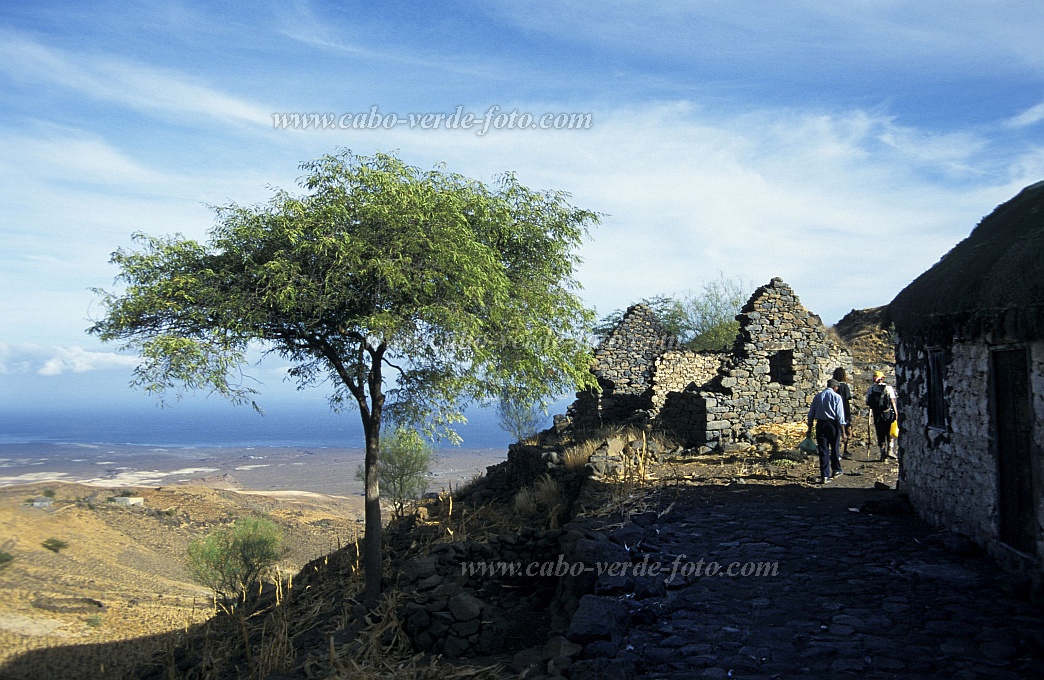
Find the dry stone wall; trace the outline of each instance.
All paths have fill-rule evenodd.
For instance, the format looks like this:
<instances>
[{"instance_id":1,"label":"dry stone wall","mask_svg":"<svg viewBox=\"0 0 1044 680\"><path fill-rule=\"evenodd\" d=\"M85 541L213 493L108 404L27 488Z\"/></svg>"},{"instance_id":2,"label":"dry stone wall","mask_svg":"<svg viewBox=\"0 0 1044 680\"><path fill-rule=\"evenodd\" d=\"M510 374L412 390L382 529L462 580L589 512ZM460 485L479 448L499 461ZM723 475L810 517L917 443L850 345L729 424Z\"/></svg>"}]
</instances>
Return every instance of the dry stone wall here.
<instances>
[{"instance_id":1,"label":"dry stone wall","mask_svg":"<svg viewBox=\"0 0 1044 680\"><path fill-rule=\"evenodd\" d=\"M700 387L711 381L717 374L728 357L727 353L717 352L699 352L681 349L666 351L655 359L652 386L652 407L657 410L662 409L671 393L682 392L687 389Z\"/></svg>"},{"instance_id":2,"label":"dry stone wall","mask_svg":"<svg viewBox=\"0 0 1044 680\"><path fill-rule=\"evenodd\" d=\"M576 426L587 429L594 429L606 424L622 422L637 411L648 409L652 406L653 374L657 358L665 352L676 349L678 345L677 337L665 328L657 316L647 305L637 304L628 308L621 320L596 349L592 368L601 389L601 395L590 393L580 394L570 413Z\"/></svg>"},{"instance_id":3,"label":"dry stone wall","mask_svg":"<svg viewBox=\"0 0 1044 680\"><path fill-rule=\"evenodd\" d=\"M626 421L640 415L684 445L714 445L732 441L757 426L805 419L810 402L838 366L852 373L852 359L846 349L830 340L820 319L803 307L791 287L778 277L756 290L737 316L741 328L730 353L700 353L677 349L675 339L667 337L650 309L643 306L632 307L616 329L597 350L594 371L601 385L611 387L600 397L587 395L587 412L598 411L600 419L595 425Z\"/></svg>"}]
</instances>

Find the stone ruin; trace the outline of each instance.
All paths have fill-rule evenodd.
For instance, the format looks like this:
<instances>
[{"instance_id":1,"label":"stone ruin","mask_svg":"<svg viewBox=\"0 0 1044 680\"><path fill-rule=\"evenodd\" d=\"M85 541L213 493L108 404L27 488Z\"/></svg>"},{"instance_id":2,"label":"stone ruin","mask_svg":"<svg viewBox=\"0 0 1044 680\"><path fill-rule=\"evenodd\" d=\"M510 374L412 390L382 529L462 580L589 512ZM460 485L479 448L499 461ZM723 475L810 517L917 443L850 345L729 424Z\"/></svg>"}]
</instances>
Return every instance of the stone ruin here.
<instances>
[{"instance_id":1,"label":"stone ruin","mask_svg":"<svg viewBox=\"0 0 1044 680\"><path fill-rule=\"evenodd\" d=\"M636 425L657 429L683 445L712 447L739 440L757 426L805 420L810 402L838 366L852 373L852 357L845 348L830 339L820 318L803 307L791 287L778 277L755 291L736 317L741 327L730 352L699 352L685 349L645 304L630 306L619 323L596 348L592 369L602 390L579 393L569 412L577 428L593 430L610 425Z\"/></svg>"}]
</instances>

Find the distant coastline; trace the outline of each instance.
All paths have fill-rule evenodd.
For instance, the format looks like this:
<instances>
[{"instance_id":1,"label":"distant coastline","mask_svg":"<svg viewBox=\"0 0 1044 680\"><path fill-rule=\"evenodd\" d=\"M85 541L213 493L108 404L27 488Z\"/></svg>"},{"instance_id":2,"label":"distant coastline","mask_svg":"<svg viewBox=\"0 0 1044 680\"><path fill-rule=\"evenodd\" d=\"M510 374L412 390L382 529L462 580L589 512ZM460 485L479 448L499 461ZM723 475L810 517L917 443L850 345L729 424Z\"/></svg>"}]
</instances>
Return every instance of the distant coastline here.
<instances>
[{"instance_id":1,"label":"distant coastline","mask_svg":"<svg viewBox=\"0 0 1044 680\"><path fill-rule=\"evenodd\" d=\"M362 483L355 481L355 472L363 459L362 448L341 448L278 446L158 446L139 444L107 444L76 442L40 442L0 443L0 487L40 482L72 482L107 487L164 486L197 482L205 478L227 476L246 491L300 491L340 496L362 494ZM486 467L506 458L506 447L468 449L445 448L437 451L437 463L430 481L431 490L447 489L485 471Z\"/></svg>"}]
</instances>

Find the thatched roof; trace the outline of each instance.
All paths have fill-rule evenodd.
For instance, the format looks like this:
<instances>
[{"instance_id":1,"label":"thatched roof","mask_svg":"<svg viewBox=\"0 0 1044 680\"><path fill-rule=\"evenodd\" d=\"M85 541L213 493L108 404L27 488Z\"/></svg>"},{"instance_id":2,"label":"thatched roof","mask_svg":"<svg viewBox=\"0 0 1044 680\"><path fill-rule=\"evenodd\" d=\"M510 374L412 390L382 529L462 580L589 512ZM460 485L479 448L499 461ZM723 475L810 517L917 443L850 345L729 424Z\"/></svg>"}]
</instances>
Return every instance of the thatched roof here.
<instances>
[{"instance_id":1,"label":"thatched roof","mask_svg":"<svg viewBox=\"0 0 1044 680\"><path fill-rule=\"evenodd\" d=\"M899 334L906 336L917 334L952 337L956 334L965 337L979 337L990 333L995 341L1024 341L1044 338L1044 182L1039 182L1026 188L981 221L968 237L959 243L934 266L912 282L889 304L889 314Z\"/></svg>"}]
</instances>

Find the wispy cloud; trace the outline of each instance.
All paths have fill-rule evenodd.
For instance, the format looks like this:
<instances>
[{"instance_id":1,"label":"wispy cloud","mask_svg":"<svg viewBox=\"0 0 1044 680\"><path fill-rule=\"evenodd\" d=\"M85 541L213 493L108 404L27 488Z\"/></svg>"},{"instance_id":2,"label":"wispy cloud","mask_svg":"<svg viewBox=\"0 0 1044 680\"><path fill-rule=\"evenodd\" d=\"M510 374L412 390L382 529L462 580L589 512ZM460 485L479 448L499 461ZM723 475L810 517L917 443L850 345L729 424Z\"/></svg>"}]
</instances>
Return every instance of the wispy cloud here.
<instances>
[{"instance_id":1,"label":"wispy cloud","mask_svg":"<svg viewBox=\"0 0 1044 680\"><path fill-rule=\"evenodd\" d=\"M1036 124L1044 120L1044 101L1023 111L1005 122L1011 127L1018 128L1028 127Z\"/></svg>"},{"instance_id":2,"label":"wispy cloud","mask_svg":"<svg viewBox=\"0 0 1044 680\"><path fill-rule=\"evenodd\" d=\"M271 125L271 112L249 101L221 92L178 71L94 54L71 52L47 46L22 33L9 30L0 30L0 70L16 81L47 84L72 90L100 100L112 101L137 109L180 118L199 116L229 123Z\"/></svg>"},{"instance_id":3,"label":"wispy cloud","mask_svg":"<svg viewBox=\"0 0 1044 680\"><path fill-rule=\"evenodd\" d=\"M65 347L28 344L12 344L0 343L0 374L33 373L42 376L54 376L70 373L80 373L118 369L122 370L137 366L139 360L135 357L109 352L88 351L76 346Z\"/></svg>"},{"instance_id":4,"label":"wispy cloud","mask_svg":"<svg viewBox=\"0 0 1044 680\"><path fill-rule=\"evenodd\" d=\"M786 0L743 4L720 0L695 3L680 3L672 1L621 0L600 3L596 11L578 0L534 0L509 3L477 3L476 10L492 13L523 28L567 39L698 59L730 60L744 63L789 60L822 70L831 66L822 62L823 55L852 64L911 64L913 58L918 69L965 70L969 64L1015 59L1018 67L1040 68L1044 50L1039 34L1044 8L1034 0L1022 0L986 5L975 0L928 0L916 3L889 2L873 3L862 0L840 0L829 3L811 3L804 0Z\"/></svg>"},{"instance_id":5,"label":"wispy cloud","mask_svg":"<svg viewBox=\"0 0 1044 680\"><path fill-rule=\"evenodd\" d=\"M683 101L596 111L591 130L490 132L487 136L396 130L371 139L385 149L409 149L406 160L417 165L444 160L456 171L485 179L510 168L530 187L567 189L576 204L608 215L582 250L585 261L580 273L588 303L602 310L621 308L640 297L694 288L721 271L764 283L777 274L791 283L812 309L832 322L852 308L882 305L968 233L983 215L1044 173L1044 159L1032 148L998 153L986 138L971 132L941 133L901 125L883 112L855 110L839 113L766 109L726 119ZM828 285L823 282L828 260L831 264ZM546 105L530 105L529 110L541 111Z\"/></svg>"}]
</instances>

